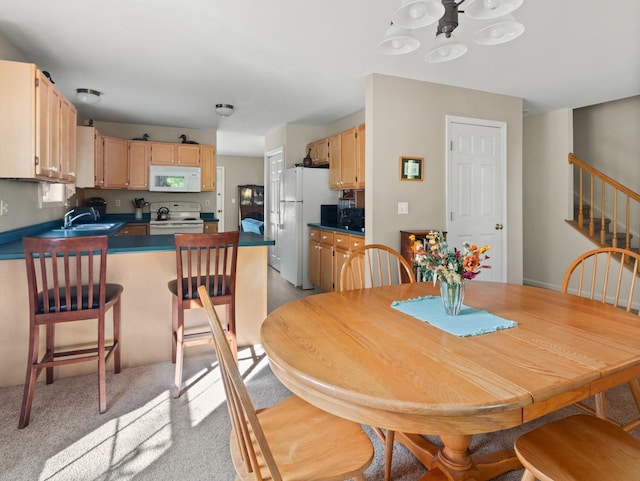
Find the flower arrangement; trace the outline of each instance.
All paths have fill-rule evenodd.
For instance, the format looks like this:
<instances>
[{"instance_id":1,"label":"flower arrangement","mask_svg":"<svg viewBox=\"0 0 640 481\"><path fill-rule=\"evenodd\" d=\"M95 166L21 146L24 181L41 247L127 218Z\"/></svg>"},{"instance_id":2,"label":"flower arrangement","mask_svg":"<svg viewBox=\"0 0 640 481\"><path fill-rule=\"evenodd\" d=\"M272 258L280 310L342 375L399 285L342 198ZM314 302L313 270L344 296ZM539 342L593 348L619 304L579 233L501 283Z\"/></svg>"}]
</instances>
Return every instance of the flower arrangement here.
<instances>
[{"instance_id":1,"label":"flower arrangement","mask_svg":"<svg viewBox=\"0 0 640 481\"><path fill-rule=\"evenodd\" d=\"M414 235L410 236L414 258L414 264L418 267L420 275L423 280L433 280L434 284L437 279L450 284L461 284L464 280L473 279L480 273L483 268L491 267L482 263L490 257L485 253L491 249L488 245L479 247L468 242L463 242L463 250L450 249L441 232L429 232L426 237L426 245L416 240Z\"/></svg>"}]
</instances>

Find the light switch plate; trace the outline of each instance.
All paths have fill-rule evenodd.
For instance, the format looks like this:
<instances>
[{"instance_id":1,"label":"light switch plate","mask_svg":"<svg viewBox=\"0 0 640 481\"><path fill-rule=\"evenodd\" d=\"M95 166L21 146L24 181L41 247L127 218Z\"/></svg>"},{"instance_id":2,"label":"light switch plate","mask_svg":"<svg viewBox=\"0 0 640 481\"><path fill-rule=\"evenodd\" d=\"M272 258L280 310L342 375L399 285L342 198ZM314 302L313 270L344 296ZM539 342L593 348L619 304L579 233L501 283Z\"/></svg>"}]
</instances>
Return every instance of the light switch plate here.
<instances>
[{"instance_id":1,"label":"light switch plate","mask_svg":"<svg viewBox=\"0 0 640 481\"><path fill-rule=\"evenodd\" d=\"M398 202L398 214L408 214L409 212L409 207L408 202Z\"/></svg>"}]
</instances>

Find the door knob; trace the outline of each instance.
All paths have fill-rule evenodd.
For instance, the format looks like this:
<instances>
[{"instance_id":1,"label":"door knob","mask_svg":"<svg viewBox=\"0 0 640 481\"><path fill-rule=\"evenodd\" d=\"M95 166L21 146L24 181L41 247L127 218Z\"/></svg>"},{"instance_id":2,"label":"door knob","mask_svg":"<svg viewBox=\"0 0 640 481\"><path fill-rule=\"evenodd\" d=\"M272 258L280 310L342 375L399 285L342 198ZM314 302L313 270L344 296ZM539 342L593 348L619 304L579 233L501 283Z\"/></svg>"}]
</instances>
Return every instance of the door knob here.
<instances>
[{"instance_id":1,"label":"door knob","mask_svg":"<svg viewBox=\"0 0 640 481\"><path fill-rule=\"evenodd\" d=\"M503 229L503 225L501 224L496 224L495 227L496 230L501 230Z\"/></svg>"}]
</instances>

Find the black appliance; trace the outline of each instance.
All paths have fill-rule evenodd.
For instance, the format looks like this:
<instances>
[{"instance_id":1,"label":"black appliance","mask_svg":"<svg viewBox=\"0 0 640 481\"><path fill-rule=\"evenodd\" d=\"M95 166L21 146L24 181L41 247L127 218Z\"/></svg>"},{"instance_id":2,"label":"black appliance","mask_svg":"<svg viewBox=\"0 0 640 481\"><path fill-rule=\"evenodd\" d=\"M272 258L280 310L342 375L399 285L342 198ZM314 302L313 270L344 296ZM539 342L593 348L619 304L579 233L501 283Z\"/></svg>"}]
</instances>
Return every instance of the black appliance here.
<instances>
[{"instance_id":1,"label":"black appliance","mask_svg":"<svg viewBox=\"0 0 640 481\"><path fill-rule=\"evenodd\" d=\"M98 220L104 220L106 214L106 210L107 202L102 198L97 197L93 197L86 200L85 203L86 207L93 207L98 213Z\"/></svg>"},{"instance_id":2,"label":"black appliance","mask_svg":"<svg viewBox=\"0 0 640 481\"><path fill-rule=\"evenodd\" d=\"M338 227L338 208L337 204L332 204L330 205L324 204L321 205L321 225L325 226L334 227Z\"/></svg>"},{"instance_id":3,"label":"black appliance","mask_svg":"<svg viewBox=\"0 0 640 481\"><path fill-rule=\"evenodd\" d=\"M339 224L346 229L362 231L365 226L365 208L344 208L340 210L339 220Z\"/></svg>"}]
</instances>

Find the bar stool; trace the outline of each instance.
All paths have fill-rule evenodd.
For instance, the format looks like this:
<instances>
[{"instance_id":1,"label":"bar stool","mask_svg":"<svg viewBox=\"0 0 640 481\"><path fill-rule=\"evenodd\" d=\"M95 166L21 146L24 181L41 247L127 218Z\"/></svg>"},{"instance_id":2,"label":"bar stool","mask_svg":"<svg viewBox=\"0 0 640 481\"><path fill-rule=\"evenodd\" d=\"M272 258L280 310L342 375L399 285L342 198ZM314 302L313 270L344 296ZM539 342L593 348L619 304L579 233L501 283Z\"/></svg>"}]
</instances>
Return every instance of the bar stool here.
<instances>
[{"instance_id":1,"label":"bar stool","mask_svg":"<svg viewBox=\"0 0 640 481\"><path fill-rule=\"evenodd\" d=\"M195 332L185 333L185 309L203 308L198 293L198 286L204 285L214 305L224 305L226 309L225 321L227 337L234 355L237 361L237 350L235 316L235 295L237 256L239 237L239 231L210 234L175 234L177 278L167 283L172 296L172 327L173 331L172 352L172 359L175 364L174 398L181 395L184 349L193 346L214 343L208 326Z\"/></svg>"},{"instance_id":2,"label":"bar stool","mask_svg":"<svg viewBox=\"0 0 640 481\"><path fill-rule=\"evenodd\" d=\"M19 430L28 425L37 378L42 370L46 368L46 384L53 383L53 367L67 364L91 361L98 361L99 393L99 413L106 413L106 363L113 353L115 374L120 372L120 298L123 288L120 284L106 284L107 252L107 236L85 236L70 238L24 238L23 243L26 261L30 311L30 326L28 364L19 424ZM98 319L97 330L97 339L89 348L69 349L55 346L55 324ZM105 313L113 306L113 343L105 346ZM39 362L40 329L45 326L45 351Z\"/></svg>"}]
</instances>

